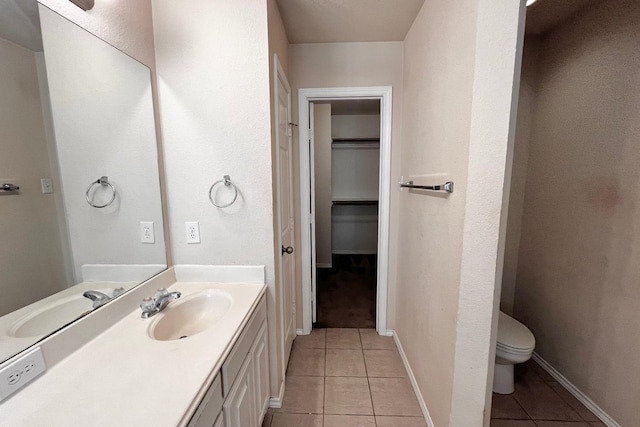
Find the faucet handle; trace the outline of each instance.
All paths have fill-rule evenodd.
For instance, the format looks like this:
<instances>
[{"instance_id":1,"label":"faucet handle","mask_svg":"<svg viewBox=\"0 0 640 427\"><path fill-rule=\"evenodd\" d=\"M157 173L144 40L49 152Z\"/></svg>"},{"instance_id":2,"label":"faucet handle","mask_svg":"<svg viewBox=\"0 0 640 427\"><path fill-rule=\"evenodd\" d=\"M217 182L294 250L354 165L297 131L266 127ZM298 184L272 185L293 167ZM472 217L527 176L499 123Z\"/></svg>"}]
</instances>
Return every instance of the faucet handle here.
<instances>
[{"instance_id":1,"label":"faucet handle","mask_svg":"<svg viewBox=\"0 0 640 427\"><path fill-rule=\"evenodd\" d=\"M148 297L144 297L140 305L140 309L141 308L143 312L147 312L153 310L155 306L155 302L153 298Z\"/></svg>"},{"instance_id":2,"label":"faucet handle","mask_svg":"<svg viewBox=\"0 0 640 427\"><path fill-rule=\"evenodd\" d=\"M169 292L164 288L159 288L154 296L155 299L157 299L162 296L167 295Z\"/></svg>"}]
</instances>

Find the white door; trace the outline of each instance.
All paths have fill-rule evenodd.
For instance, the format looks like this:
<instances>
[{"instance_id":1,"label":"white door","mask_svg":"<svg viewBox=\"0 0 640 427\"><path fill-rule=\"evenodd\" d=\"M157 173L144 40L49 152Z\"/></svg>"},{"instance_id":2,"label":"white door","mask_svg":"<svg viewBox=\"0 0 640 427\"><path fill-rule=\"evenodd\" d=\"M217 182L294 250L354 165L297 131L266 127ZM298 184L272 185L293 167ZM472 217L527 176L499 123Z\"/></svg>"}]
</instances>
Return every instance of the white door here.
<instances>
[{"instance_id":1,"label":"white door","mask_svg":"<svg viewBox=\"0 0 640 427\"><path fill-rule=\"evenodd\" d=\"M278 146L277 164L278 174L278 213L279 235L282 248L280 267L280 281L282 312L284 351L284 367L286 368L296 331L295 306L295 255L293 254L294 230L292 154L291 102L291 89L282 69L276 56L276 68L275 79L277 103L276 110L276 120L277 126L276 135Z\"/></svg>"}]
</instances>

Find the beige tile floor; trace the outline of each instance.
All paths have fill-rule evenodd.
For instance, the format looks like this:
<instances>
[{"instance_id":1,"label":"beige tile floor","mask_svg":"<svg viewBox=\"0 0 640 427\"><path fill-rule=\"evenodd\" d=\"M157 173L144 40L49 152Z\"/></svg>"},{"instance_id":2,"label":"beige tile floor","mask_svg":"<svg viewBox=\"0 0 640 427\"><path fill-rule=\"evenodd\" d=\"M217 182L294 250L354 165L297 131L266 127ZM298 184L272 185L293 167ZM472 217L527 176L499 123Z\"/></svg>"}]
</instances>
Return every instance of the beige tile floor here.
<instances>
[{"instance_id":1,"label":"beige tile floor","mask_svg":"<svg viewBox=\"0 0 640 427\"><path fill-rule=\"evenodd\" d=\"M491 427L605 427L601 421L556 381L534 361L530 361L523 365L516 366L516 392L510 395L493 394Z\"/></svg>"},{"instance_id":2,"label":"beige tile floor","mask_svg":"<svg viewBox=\"0 0 640 427\"><path fill-rule=\"evenodd\" d=\"M310 335L296 337L287 371L285 394L282 409L270 409L263 423L264 427L425 427L426 424L393 338L380 336L372 329L331 328L314 330Z\"/></svg>"}]
</instances>

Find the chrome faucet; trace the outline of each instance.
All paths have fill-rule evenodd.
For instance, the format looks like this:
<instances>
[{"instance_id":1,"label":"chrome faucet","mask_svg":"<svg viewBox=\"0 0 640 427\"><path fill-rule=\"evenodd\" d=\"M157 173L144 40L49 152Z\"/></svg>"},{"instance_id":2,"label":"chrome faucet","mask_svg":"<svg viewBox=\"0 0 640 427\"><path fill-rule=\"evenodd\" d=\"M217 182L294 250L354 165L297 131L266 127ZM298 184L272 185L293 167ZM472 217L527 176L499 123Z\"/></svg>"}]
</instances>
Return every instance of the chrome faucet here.
<instances>
[{"instance_id":1,"label":"chrome faucet","mask_svg":"<svg viewBox=\"0 0 640 427\"><path fill-rule=\"evenodd\" d=\"M141 318L147 318L151 317L165 309L168 304L172 301L181 297L181 292L169 292L163 288L158 289L158 290L153 298L149 297L143 299L142 303L139 305L142 311Z\"/></svg>"},{"instance_id":2,"label":"chrome faucet","mask_svg":"<svg viewBox=\"0 0 640 427\"><path fill-rule=\"evenodd\" d=\"M105 294L99 291L89 290L83 293L83 297L90 299L93 303L93 308L95 309L109 302L112 298Z\"/></svg>"},{"instance_id":3,"label":"chrome faucet","mask_svg":"<svg viewBox=\"0 0 640 427\"><path fill-rule=\"evenodd\" d=\"M125 291L124 287L120 287L113 290L113 295L109 296L102 292L93 290L89 290L83 293L83 297L85 297L93 301L93 310L105 304L116 297L124 293Z\"/></svg>"}]
</instances>

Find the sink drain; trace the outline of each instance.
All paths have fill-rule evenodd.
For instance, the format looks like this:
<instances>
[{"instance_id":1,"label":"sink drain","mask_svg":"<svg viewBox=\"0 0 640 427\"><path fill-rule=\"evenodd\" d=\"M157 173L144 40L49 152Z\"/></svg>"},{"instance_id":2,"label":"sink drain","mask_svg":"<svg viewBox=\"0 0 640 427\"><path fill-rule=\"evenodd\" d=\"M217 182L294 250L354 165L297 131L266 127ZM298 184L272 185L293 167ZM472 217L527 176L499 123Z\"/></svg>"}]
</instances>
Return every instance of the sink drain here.
<instances>
[{"instance_id":1,"label":"sink drain","mask_svg":"<svg viewBox=\"0 0 640 427\"><path fill-rule=\"evenodd\" d=\"M178 338L180 339L183 339L189 337L185 335L186 336L182 336Z\"/></svg>"}]
</instances>

